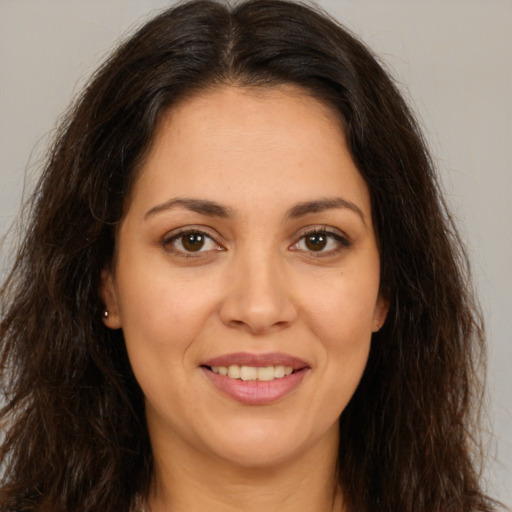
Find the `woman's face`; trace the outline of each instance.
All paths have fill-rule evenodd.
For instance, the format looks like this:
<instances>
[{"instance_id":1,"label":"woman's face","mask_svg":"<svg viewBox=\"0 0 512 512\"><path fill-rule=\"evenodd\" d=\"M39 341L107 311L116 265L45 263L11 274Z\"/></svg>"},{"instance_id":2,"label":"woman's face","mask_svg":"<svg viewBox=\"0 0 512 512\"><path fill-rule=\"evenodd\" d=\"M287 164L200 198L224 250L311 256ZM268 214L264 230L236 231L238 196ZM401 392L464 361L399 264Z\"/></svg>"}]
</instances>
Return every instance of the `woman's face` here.
<instances>
[{"instance_id":1,"label":"woman's face","mask_svg":"<svg viewBox=\"0 0 512 512\"><path fill-rule=\"evenodd\" d=\"M197 455L257 467L288 461L312 450L336 450L338 419L356 389L367 360L372 332L381 327L388 307L379 294L379 255L374 233L368 189L349 155L340 123L329 109L294 86L260 89L225 86L201 94L176 106L165 116L130 197L128 208L119 230L114 268L103 273L102 295L110 315L104 322L111 328L122 328L133 370L145 396L148 427L155 454L171 449L173 454L194 451Z\"/></svg>"}]
</instances>

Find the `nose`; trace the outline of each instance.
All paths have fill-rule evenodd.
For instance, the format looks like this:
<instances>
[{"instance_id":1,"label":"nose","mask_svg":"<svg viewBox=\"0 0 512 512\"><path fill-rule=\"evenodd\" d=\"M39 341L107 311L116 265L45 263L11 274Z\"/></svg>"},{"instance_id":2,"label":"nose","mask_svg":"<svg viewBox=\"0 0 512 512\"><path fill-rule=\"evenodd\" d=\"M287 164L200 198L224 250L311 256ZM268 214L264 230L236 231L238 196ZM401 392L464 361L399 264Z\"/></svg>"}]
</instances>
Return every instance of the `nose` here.
<instances>
[{"instance_id":1,"label":"nose","mask_svg":"<svg viewBox=\"0 0 512 512\"><path fill-rule=\"evenodd\" d=\"M232 267L227 278L227 290L220 307L220 316L223 323L232 328L237 328L248 332L254 335L262 335L285 328L294 322L297 317L297 309L292 297L291 287L285 276L282 265L277 256L258 254L241 257Z\"/></svg>"}]
</instances>

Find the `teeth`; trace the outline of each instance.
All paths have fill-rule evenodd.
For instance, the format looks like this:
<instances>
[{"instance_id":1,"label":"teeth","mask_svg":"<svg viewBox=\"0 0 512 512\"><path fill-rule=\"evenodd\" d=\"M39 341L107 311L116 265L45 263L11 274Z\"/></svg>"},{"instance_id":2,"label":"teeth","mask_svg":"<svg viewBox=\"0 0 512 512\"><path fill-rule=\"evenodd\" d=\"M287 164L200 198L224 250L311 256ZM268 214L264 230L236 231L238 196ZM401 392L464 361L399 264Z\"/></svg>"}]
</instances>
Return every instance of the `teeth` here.
<instances>
[{"instance_id":1,"label":"teeth","mask_svg":"<svg viewBox=\"0 0 512 512\"><path fill-rule=\"evenodd\" d=\"M241 366L240 369L240 376L241 380L245 381L252 380L256 380L258 371L257 368L248 366Z\"/></svg>"},{"instance_id":2,"label":"teeth","mask_svg":"<svg viewBox=\"0 0 512 512\"><path fill-rule=\"evenodd\" d=\"M284 366L280 365L281 366L276 366L274 371L275 373L275 377L277 378L281 378L285 376L286 372L286 370Z\"/></svg>"},{"instance_id":3,"label":"teeth","mask_svg":"<svg viewBox=\"0 0 512 512\"><path fill-rule=\"evenodd\" d=\"M230 378L239 379L240 377L240 366L236 365L232 365L228 367L228 375Z\"/></svg>"},{"instance_id":4,"label":"teeth","mask_svg":"<svg viewBox=\"0 0 512 512\"><path fill-rule=\"evenodd\" d=\"M235 379L240 379L244 381L254 380L263 381L271 381L277 378L282 378L291 375L293 372L293 368L282 365L263 367L255 367L247 366L231 365L228 367L221 366L215 367L211 367L211 370L215 373Z\"/></svg>"},{"instance_id":5,"label":"teeth","mask_svg":"<svg viewBox=\"0 0 512 512\"><path fill-rule=\"evenodd\" d=\"M278 375L277 368L272 367L274 366L270 366L268 367L261 367L257 368L257 380L262 381L270 381L274 379L275 378L280 378L281 376L282 375Z\"/></svg>"}]
</instances>

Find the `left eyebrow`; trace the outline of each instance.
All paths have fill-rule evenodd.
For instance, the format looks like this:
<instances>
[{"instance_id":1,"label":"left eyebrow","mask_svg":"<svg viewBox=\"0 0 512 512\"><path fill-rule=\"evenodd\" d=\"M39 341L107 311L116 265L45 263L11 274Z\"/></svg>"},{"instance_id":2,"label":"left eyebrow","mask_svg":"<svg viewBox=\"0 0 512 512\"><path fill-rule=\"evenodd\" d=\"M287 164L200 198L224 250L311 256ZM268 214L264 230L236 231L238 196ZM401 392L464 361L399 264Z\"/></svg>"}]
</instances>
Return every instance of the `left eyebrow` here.
<instances>
[{"instance_id":1,"label":"left eyebrow","mask_svg":"<svg viewBox=\"0 0 512 512\"><path fill-rule=\"evenodd\" d=\"M357 214L361 219L366 228L366 222L364 213L356 204L340 197L334 197L332 198L327 198L303 202L299 203L288 210L287 217L291 219L295 219L313 213L318 213L326 210L333 209L345 208L350 210Z\"/></svg>"}]
</instances>

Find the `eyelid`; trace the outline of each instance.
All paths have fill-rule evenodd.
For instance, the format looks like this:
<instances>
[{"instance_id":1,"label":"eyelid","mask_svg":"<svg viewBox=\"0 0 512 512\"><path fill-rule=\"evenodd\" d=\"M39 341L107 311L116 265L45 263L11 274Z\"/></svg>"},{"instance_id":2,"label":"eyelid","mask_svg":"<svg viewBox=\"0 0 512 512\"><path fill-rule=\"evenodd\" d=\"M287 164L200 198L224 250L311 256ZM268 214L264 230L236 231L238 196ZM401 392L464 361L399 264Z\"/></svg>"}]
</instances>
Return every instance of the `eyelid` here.
<instances>
[{"instance_id":1,"label":"eyelid","mask_svg":"<svg viewBox=\"0 0 512 512\"><path fill-rule=\"evenodd\" d=\"M189 258L200 257L212 252L226 250L224 246L216 240L219 237L212 235L205 227L185 226L170 231L163 236L160 243L164 249L178 256ZM172 246L172 242L177 240L182 236L189 234L200 234L212 241L216 245L215 249L192 251L179 250Z\"/></svg>"},{"instance_id":2,"label":"eyelid","mask_svg":"<svg viewBox=\"0 0 512 512\"><path fill-rule=\"evenodd\" d=\"M320 257L331 256L351 247L353 243L349 236L342 231L336 228L324 225L320 226L310 226L303 228L296 237L294 242L291 245L289 249L309 254L308 256ZM315 234L323 234L336 240L336 242L340 244L340 247L332 250L324 251L301 250L296 247L298 244L308 236L314 235Z\"/></svg>"},{"instance_id":3,"label":"eyelid","mask_svg":"<svg viewBox=\"0 0 512 512\"><path fill-rule=\"evenodd\" d=\"M324 224L319 225L310 225L305 227L300 230L298 235L299 237L314 233L323 233L335 235L344 238L349 242L350 238L345 232L338 228Z\"/></svg>"},{"instance_id":4,"label":"eyelid","mask_svg":"<svg viewBox=\"0 0 512 512\"><path fill-rule=\"evenodd\" d=\"M222 237L217 233L212 234L210 228L203 226L196 226L192 225L179 227L168 232L162 237L160 243L165 250L178 256L188 258L197 258L213 252L222 251L226 250L225 245L217 240ZM305 253L311 256L318 257L332 256L350 247L352 242L349 236L339 229L331 226L320 225L314 226L307 226L301 229L295 236L294 241L289 247L290 250ZM177 240L182 236L188 234L199 234L208 239L217 246L213 249L202 250L194 251L181 250L172 246L172 243ZM299 243L307 237L316 234L322 234L336 241L339 246L334 249L316 251L298 248Z\"/></svg>"}]
</instances>

